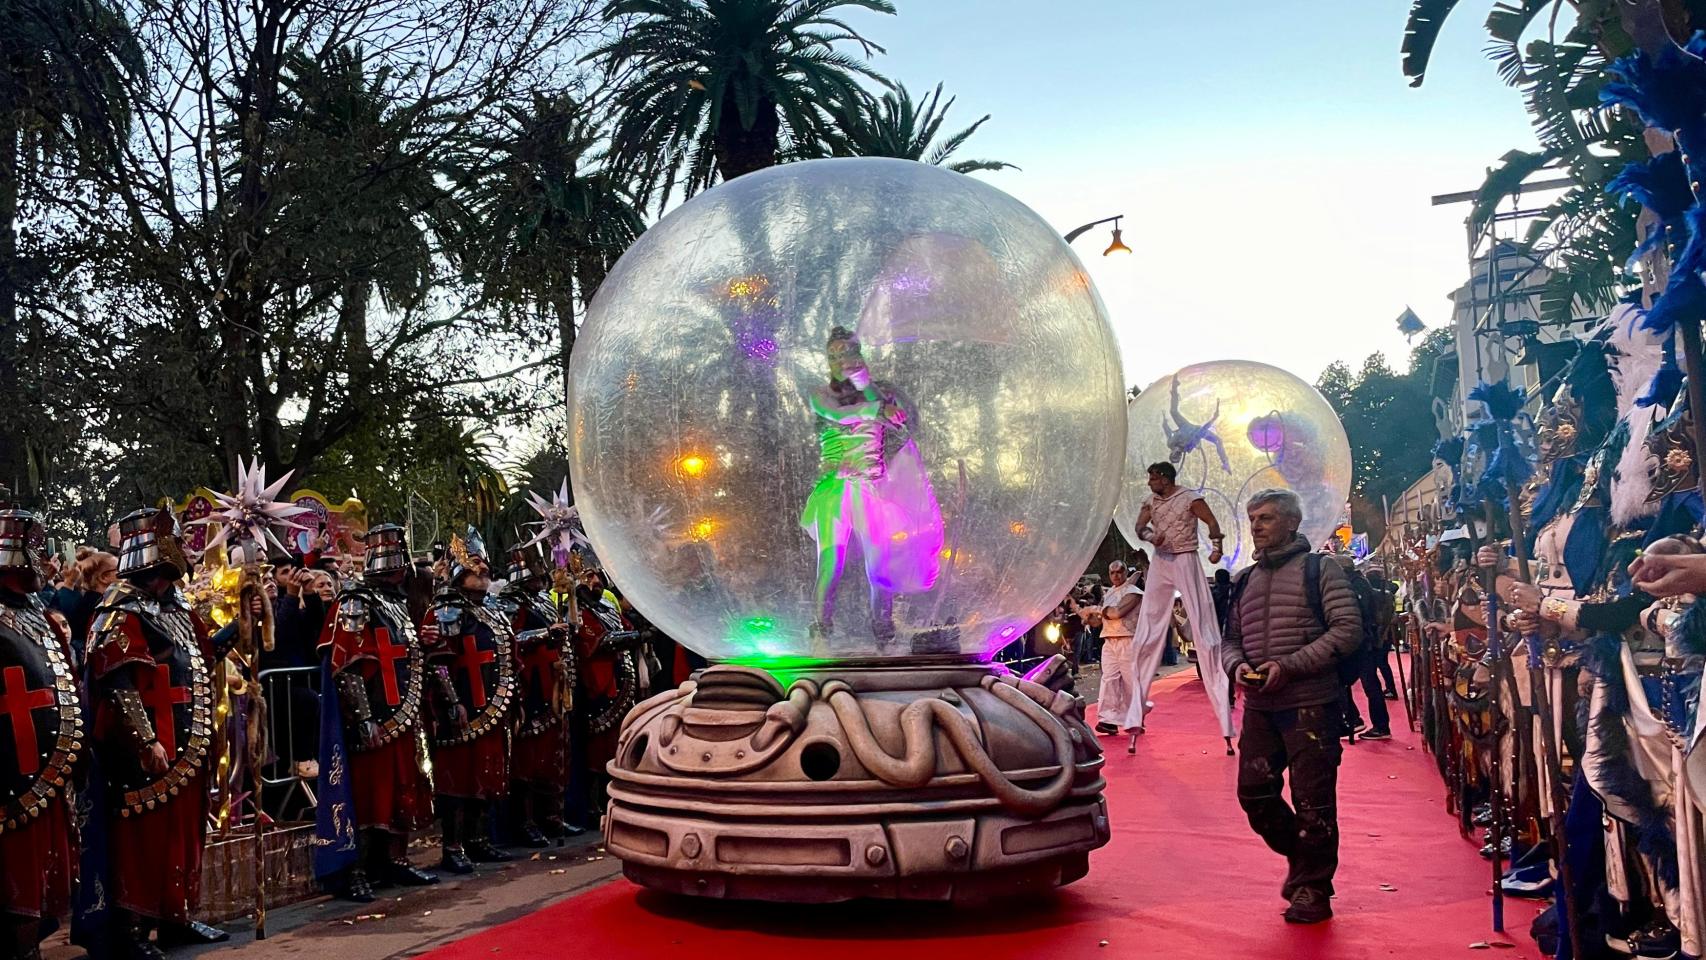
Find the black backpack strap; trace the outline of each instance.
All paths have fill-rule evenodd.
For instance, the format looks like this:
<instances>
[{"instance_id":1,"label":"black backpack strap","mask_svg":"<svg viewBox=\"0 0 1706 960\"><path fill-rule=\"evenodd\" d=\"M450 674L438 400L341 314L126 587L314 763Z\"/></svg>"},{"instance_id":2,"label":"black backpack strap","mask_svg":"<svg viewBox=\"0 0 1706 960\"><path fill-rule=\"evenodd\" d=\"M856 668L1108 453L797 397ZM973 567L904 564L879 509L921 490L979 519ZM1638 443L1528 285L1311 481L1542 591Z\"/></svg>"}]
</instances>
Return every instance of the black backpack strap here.
<instances>
[{"instance_id":1,"label":"black backpack strap","mask_svg":"<svg viewBox=\"0 0 1706 960\"><path fill-rule=\"evenodd\" d=\"M1254 565L1239 572L1234 579L1233 587L1229 595L1228 612L1235 609L1243 593L1254 570Z\"/></svg>"},{"instance_id":2,"label":"black backpack strap","mask_svg":"<svg viewBox=\"0 0 1706 960\"><path fill-rule=\"evenodd\" d=\"M1322 557L1320 553L1312 552L1306 555L1304 575L1306 596L1310 609L1324 633L1329 629L1322 596Z\"/></svg>"}]
</instances>

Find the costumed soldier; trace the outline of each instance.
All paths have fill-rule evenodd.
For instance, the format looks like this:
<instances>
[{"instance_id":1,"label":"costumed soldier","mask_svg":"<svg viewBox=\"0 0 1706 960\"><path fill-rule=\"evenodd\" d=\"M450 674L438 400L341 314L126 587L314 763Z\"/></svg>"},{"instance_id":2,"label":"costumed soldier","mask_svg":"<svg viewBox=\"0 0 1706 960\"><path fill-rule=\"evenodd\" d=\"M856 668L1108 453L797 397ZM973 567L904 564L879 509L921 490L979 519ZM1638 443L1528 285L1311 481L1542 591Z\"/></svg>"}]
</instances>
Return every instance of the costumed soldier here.
<instances>
[{"instance_id":1,"label":"costumed soldier","mask_svg":"<svg viewBox=\"0 0 1706 960\"><path fill-rule=\"evenodd\" d=\"M501 609L487 602L491 579L482 543L471 529L468 538L452 537L448 582L436 597L423 632L423 646L429 665L430 697L436 705L432 735L435 803L443 832L442 868L456 873L469 873L473 862L505 862L512 857L492 844L486 815L508 792L508 760L516 671L513 628Z\"/></svg>"},{"instance_id":2,"label":"costumed soldier","mask_svg":"<svg viewBox=\"0 0 1706 960\"><path fill-rule=\"evenodd\" d=\"M106 798L104 818L107 877L92 876L86 868L83 882L101 884L115 913L109 934L134 958L164 956L148 935L157 926L162 944L219 941L227 935L190 918L198 899L209 799L207 780L214 750L214 696L210 672L237 633L233 625L210 639L205 623L191 611L177 585L192 567L179 543L177 517L168 509L142 508L120 519L119 578L101 599L91 628L86 665L87 689L94 713L94 744L104 781L99 790Z\"/></svg>"},{"instance_id":3,"label":"costumed soldier","mask_svg":"<svg viewBox=\"0 0 1706 960\"><path fill-rule=\"evenodd\" d=\"M38 945L43 929L68 911L75 866L72 817L66 789L84 741L83 721L70 656L70 629L62 616L46 611L37 593L41 587L40 565L32 543L41 536L41 526L29 512L0 510L0 731L0 836L0 958L40 958Z\"/></svg>"},{"instance_id":4,"label":"costumed soldier","mask_svg":"<svg viewBox=\"0 0 1706 960\"><path fill-rule=\"evenodd\" d=\"M547 591L548 569L542 546L537 543L513 548L503 600L511 610L520 665L519 682L521 717L512 755L512 796L518 808L520 836L529 847L546 847L549 838L584 832L565 823L561 815L569 778L567 714L572 702L575 679L575 651L569 640L571 622L579 620L572 591Z\"/></svg>"},{"instance_id":5,"label":"costumed soldier","mask_svg":"<svg viewBox=\"0 0 1706 960\"><path fill-rule=\"evenodd\" d=\"M570 723L571 768L568 807L571 822L580 827L596 822L608 762L614 758L619 723L636 701L638 686L637 650L642 638L615 608L606 603L602 595L602 579L593 567L581 572L578 555L569 562L578 582L574 592L574 608L578 615L573 646L577 667Z\"/></svg>"},{"instance_id":6,"label":"costumed soldier","mask_svg":"<svg viewBox=\"0 0 1706 960\"><path fill-rule=\"evenodd\" d=\"M371 902L375 882L417 887L438 882L437 876L415 869L405 857L409 833L431 825L432 793L421 726L426 669L408 604L407 586L414 572L405 548L403 527L383 523L367 530L363 573L360 581L347 583L337 597L321 635L322 671L331 680L323 686L322 736L320 841L331 845L343 841L354 847L353 856L317 865L317 873L344 869L343 895L358 902ZM328 815L340 806L332 798L347 790L355 818L353 824ZM349 784L336 783L347 770ZM347 745L348 764L339 755Z\"/></svg>"}]
</instances>

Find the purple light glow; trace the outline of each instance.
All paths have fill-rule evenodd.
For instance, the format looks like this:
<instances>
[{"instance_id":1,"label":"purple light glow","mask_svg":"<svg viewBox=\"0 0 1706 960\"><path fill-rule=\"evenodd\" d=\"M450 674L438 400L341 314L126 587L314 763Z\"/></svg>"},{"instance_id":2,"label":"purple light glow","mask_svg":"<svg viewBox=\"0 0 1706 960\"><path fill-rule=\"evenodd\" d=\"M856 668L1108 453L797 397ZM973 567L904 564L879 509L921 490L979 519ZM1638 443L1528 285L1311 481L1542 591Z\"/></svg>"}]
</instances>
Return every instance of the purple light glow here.
<instances>
[{"instance_id":1,"label":"purple light glow","mask_svg":"<svg viewBox=\"0 0 1706 960\"><path fill-rule=\"evenodd\" d=\"M892 292L910 294L924 294L930 292L934 285L932 278L927 275L905 271L894 274L887 282L888 289Z\"/></svg>"},{"instance_id":2,"label":"purple light glow","mask_svg":"<svg viewBox=\"0 0 1706 960\"><path fill-rule=\"evenodd\" d=\"M1276 411L1256 418L1250 422L1247 433L1249 441L1255 448L1271 455L1281 451L1285 444L1285 432L1283 420Z\"/></svg>"}]
</instances>

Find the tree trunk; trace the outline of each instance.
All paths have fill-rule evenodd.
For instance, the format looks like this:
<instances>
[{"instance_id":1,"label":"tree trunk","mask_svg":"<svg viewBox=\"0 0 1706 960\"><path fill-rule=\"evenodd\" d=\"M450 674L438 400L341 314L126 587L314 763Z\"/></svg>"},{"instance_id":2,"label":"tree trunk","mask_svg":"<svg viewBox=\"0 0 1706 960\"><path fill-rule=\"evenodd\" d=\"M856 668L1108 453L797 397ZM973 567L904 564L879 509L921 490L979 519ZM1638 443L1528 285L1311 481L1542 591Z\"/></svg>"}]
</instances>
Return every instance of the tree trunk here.
<instances>
[{"instance_id":1,"label":"tree trunk","mask_svg":"<svg viewBox=\"0 0 1706 960\"><path fill-rule=\"evenodd\" d=\"M559 330L560 360L563 403L561 407L562 415L566 420L570 386L570 370L569 366L576 335L574 320L575 305L572 293L568 290L562 290L553 299L553 309L557 318Z\"/></svg>"},{"instance_id":2,"label":"tree trunk","mask_svg":"<svg viewBox=\"0 0 1706 960\"><path fill-rule=\"evenodd\" d=\"M369 340L366 319L373 287L370 280L354 280L345 285L340 304L340 325L344 332L348 346L348 368L352 406L365 406L371 390L372 376L372 352Z\"/></svg>"},{"instance_id":3,"label":"tree trunk","mask_svg":"<svg viewBox=\"0 0 1706 960\"><path fill-rule=\"evenodd\" d=\"M27 442L15 416L28 405L20 403L20 379L18 365L22 350L22 332L19 324L17 294L17 243L16 222L19 188L18 133L9 104L0 103L0 148L5 154L0 160L0 396L19 406L0 416L0 482L26 503L31 503L39 492L31 488Z\"/></svg>"},{"instance_id":4,"label":"tree trunk","mask_svg":"<svg viewBox=\"0 0 1706 960\"><path fill-rule=\"evenodd\" d=\"M268 292L258 284L253 269L255 255L265 243L269 198L264 181L266 142L278 100L280 84L281 36L289 12L273 5L263 3L245 73L238 80L239 97L233 111L241 131L239 173L233 212L222 230L230 261L219 306L224 323L218 338L221 346L216 393L222 403L217 413L218 437L229 483L235 484L237 460L252 450L253 425L249 392L259 398L266 384L249 382L249 352L252 338L265 328L264 299Z\"/></svg>"},{"instance_id":5,"label":"tree trunk","mask_svg":"<svg viewBox=\"0 0 1706 960\"><path fill-rule=\"evenodd\" d=\"M775 165L779 148L780 115L777 106L767 99L760 101L752 129L744 129L731 95L724 103L714 143L714 149L719 174L725 182L742 175Z\"/></svg>"}]
</instances>

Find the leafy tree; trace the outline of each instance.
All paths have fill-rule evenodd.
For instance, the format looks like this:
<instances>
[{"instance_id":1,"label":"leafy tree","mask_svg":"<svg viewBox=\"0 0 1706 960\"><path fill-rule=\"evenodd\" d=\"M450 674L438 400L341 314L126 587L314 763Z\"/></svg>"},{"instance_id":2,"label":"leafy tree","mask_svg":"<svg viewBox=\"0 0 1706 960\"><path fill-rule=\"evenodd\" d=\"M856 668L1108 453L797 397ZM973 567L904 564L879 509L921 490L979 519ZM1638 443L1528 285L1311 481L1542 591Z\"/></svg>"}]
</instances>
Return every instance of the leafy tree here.
<instances>
[{"instance_id":1,"label":"leafy tree","mask_svg":"<svg viewBox=\"0 0 1706 960\"><path fill-rule=\"evenodd\" d=\"M19 229L20 208L32 194L56 190L68 174L111 160L111 145L128 132L131 116L125 85L143 70L142 54L123 12L102 0L0 0L0 143L0 395L9 399L0 415L0 481L34 501L47 471L47 450L76 436L40 416L42 371L34 368L22 376L19 366L27 333L20 328L19 290L34 287L51 265L36 257L21 256Z\"/></svg>"},{"instance_id":2,"label":"leafy tree","mask_svg":"<svg viewBox=\"0 0 1706 960\"><path fill-rule=\"evenodd\" d=\"M807 153L834 139L835 129L826 109L857 102L865 95L858 82L860 77L883 81L866 60L883 49L865 39L837 15L840 8L854 7L887 14L896 12L890 0L612 0L605 16L624 19L618 36L586 57L603 63L608 75L618 79L613 154L630 164L644 186L640 199L666 205L678 182L688 197L708 187L719 177L725 181L775 164L785 147L801 144ZM858 46L863 59L841 51L842 42Z\"/></svg>"},{"instance_id":3,"label":"leafy tree","mask_svg":"<svg viewBox=\"0 0 1706 960\"><path fill-rule=\"evenodd\" d=\"M122 84L133 119L132 132L110 131L110 158L31 196L36 253L52 265L28 304L34 321L24 354L48 371L45 417L80 430L79 441L56 446L55 494L82 518L110 517L141 499L180 494L197 483L226 484L237 458L257 454L277 471L295 467L299 481L341 491L340 457L416 444L421 454L394 459L364 479L358 493L374 503L434 476L430 455L477 456L464 424L502 424L560 407L543 374L558 358L551 319L493 301L469 276L463 222L478 196L437 167L452 146L497 125L500 105L522 101L547 78L559 81L575 47L599 27L594 0L519 0L501 5L368 0L332 7L303 0L215 0L198 6L129 0L148 69Z\"/></svg>"},{"instance_id":4,"label":"leafy tree","mask_svg":"<svg viewBox=\"0 0 1706 960\"><path fill-rule=\"evenodd\" d=\"M1353 526L1377 542L1384 533L1383 498L1396 498L1431 467L1431 450L1437 437L1432 416L1396 415L1394 411L1423 411L1431 408L1433 360L1452 346L1451 330L1444 328L1432 331L1412 350L1408 369L1403 373L1394 371L1382 353L1371 354L1356 372L1342 361L1328 365L1315 385L1339 416L1350 444L1353 464L1352 503Z\"/></svg>"},{"instance_id":5,"label":"leafy tree","mask_svg":"<svg viewBox=\"0 0 1706 960\"><path fill-rule=\"evenodd\" d=\"M508 103L499 106L497 126L468 138L449 166L469 193L463 250L464 267L481 285L486 298L506 309L545 311L555 315L564 396L567 392L568 362L575 338L576 306L588 304L608 271L646 227L625 182L596 151L601 136L586 105L567 93L532 92L526 104Z\"/></svg>"},{"instance_id":6,"label":"leafy tree","mask_svg":"<svg viewBox=\"0 0 1706 960\"><path fill-rule=\"evenodd\" d=\"M1627 162L1648 157L1639 120L1599 110L1599 92L1607 80L1606 65L1634 49L1616 0L1502 0L1493 4L1484 24L1490 40L1487 52L1504 80L1521 91L1539 143L1539 150L1512 150L1487 174L1470 215L1472 231L1487 231L1500 204L1521 194L1528 178L1543 170L1566 170L1573 185L1532 219L1520 245L1527 251L1550 253L1551 272L1540 294L1540 316L1544 322L1570 322L1580 309L1606 310L1637 281L1623 269L1626 256L1636 245L1635 222L1638 210L1607 195L1605 186ZM1442 23L1459 4L1456 0L1414 0L1406 28L1403 68L1414 86L1422 83ZM1696 0L1662 0L1673 35L1684 36L1706 24L1706 12ZM1523 42L1525 36L1544 23L1547 36ZM1562 37L1556 36L1559 23L1571 24Z\"/></svg>"},{"instance_id":7,"label":"leafy tree","mask_svg":"<svg viewBox=\"0 0 1706 960\"><path fill-rule=\"evenodd\" d=\"M968 127L938 140L938 135L955 98L941 104L942 86L940 82L929 95L918 101L904 85L899 84L879 97L863 96L849 104L838 104L836 117L840 133L830 150L838 155L899 158L946 166L955 172L967 173L1015 168L1011 163L988 160L950 160L991 115L986 114Z\"/></svg>"}]
</instances>

